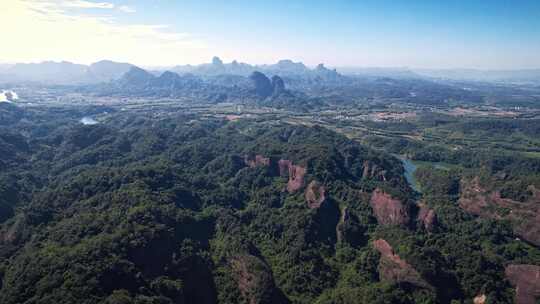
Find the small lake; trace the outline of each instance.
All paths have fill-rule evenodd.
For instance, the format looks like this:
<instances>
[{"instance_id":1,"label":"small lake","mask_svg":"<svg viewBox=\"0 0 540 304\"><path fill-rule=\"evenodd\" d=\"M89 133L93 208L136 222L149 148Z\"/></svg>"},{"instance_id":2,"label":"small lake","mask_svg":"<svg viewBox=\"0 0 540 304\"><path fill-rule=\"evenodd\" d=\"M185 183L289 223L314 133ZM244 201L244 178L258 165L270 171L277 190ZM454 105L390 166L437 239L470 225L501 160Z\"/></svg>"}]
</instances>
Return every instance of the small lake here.
<instances>
[{"instance_id":1,"label":"small lake","mask_svg":"<svg viewBox=\"0 0 540 304\"><path fill-rule=\"evenodd\" d=\"M404 175L408 183L414 191L421 193L420 188L417 181L414 176L414 172L416 171L418 167L414 163L412 160L398 156L397 156L401 161L405 170Z\"/></svg>"},{"instance_id":2,"label":"small lake","mask_svg":"<svg viewBox=\"0 0 540 304\"><path fill-rule=\"evenodd\" d=\"M438 169L449 170L453 165L447 163L439 162L418 161L414 161L404 157L400 155L393 155L401 160L405 171L404 175L408 183L412 189L420 193L421 193L419 184L414 175L415 172L419 166L432 166Z\"/></svg>"}]
</instances>

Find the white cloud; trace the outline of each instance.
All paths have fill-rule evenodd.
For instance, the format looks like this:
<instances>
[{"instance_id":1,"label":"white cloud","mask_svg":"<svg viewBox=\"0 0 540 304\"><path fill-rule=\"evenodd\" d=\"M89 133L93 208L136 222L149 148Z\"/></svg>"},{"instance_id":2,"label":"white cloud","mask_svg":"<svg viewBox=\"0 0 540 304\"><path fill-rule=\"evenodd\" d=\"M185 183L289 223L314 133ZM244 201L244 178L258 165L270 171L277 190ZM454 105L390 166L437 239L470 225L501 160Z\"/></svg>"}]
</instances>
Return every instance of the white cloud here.
<instances>
[{"instance_id":1,"label":"white cloud","mask_svg":"<svg viewBox=\"0 0 540 304\"><path fill-rule=\"evenodd\" d=\"M0 46L2 61L7 62L36 62L48 60L65 60L83 63L89 63L104 59L130 62L141 65L170 65L188 62L206 62L211 55L209 48L204 42L190 34L174 31L169 25L151 24L120 24L112 15L91 15L75 14L71 7L65 7L65 1L45 0L11 0L9 1L0 1L0 9L3 13L2 22L7 25L0 28L0 35L2 41ZM81 4L81 0L76 3Z\"/></svg>"},{"instance_id":2,"label":"white cloud","mask_svg":"<svg viewBox=\"0 0 540 304\"><path fill-rule=\"evenodd\" d=\"M112 9L116 6L112 3L104 2L95 2L80 0L67 0L69 1L64 1L62 2L62 6L74 8L78 8L91 9L93 8L98 9Z\"/></svg>"},{"instance_id":3,"label":"white cloud","mask_svg":"<svg viewBox=\"0 0 540 304\"><path fill-rule=\"evenodd\" d=\"M124 5L120 6L119 5L118 10L119 10L126 13L135 13L136 11L136 9L132 7Z\"/></svg>"}]
</instances>

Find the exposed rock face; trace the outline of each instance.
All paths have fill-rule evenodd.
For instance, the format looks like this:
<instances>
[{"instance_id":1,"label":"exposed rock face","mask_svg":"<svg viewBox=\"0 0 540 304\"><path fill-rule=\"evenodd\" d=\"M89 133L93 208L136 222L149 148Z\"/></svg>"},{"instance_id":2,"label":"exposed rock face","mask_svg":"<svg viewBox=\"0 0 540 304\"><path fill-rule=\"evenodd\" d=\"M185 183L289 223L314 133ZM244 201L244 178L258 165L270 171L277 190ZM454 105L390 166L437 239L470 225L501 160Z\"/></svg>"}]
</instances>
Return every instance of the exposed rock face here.
<instances>
[{"instance_id":1,"label":"exposed rock face","mask_svg":"<svg viewBox=\"0 0 540 304\"><path fill-rule=\"evenodd\" d=\"M473 180L461 180L461 190L459 204L461 208L470 213L483 217L509 220L512 224L515 233L519 235L525 240L534 244L540 247L540 197L535 191L533 196L524 202L518 202L510 199L502 198L499 191L489 191L480 185L478 177Z\"/></svg>"},{"instance_id":2,"label":"exposed rock face","mask_svg":"<svg viewBox=\"0 0 540 304\"><path fill-rule=\"evenodd\" d=\"M409 221L409 216L408 211L404 204L400 200L392 198L390 195L381 190L377 188L373 192L370 200L370 204L373 210L379 224L386 225L406 225Z\"/></svg>"},{"instance_id":3,"label":"exposed rock face","mask_svg":"<svg viewBox=\"0 0 540 304\"><path fill-rule=\"evenodd\" d=\"M270 158L267 158L261 155L254 155L256 156L250 155L245 155L244 160L245 164L250 167L253 168L259 166L269 166L270 164Z\"/></svg>"},{"instance_id":4,"label":"exposed rock face","mask_svg":"<svg viewBox=\"0 0 540 304\"><path fill-rule=\"evenodd\" d=\"M432 232L437 222L436 214L435 211L422 204L420 204L420 208L417 219L427 231Z\"/></svg>"},{"instance_id":5,"label":"exposed rock face","mask_svg":"<svg viewBox=\"0 0 540 304\"><path fill-rule=\"evenodd\" d=\"M285 176L288 174L289 170L289 168L292 164L293 163L289 160L286 160L282 159L278 161L279 172L280 176Z\"/></svg>"},{"instance_id":6,"label":"exposed rock face","mask_svg":"<svg viewBox=\"0 0 540 304\"><path fill-rule=\"evenodd\" d=\"M363 169L362 178L364 179L368 178L372 178L383 181L386 181L386 172L385 170L381 170L376 164L372 164L369 160L365 160L363 164Z\"/></svg>"},{"instance_id":7,"label":"exposed rock face","mask_svg":"<svg viewBox=\"0 0 540 304\"><path fill-rule=\"evenodd\" d=\"M273 93L273 88L272 84L270 80L267 76L262 73L256 71L251 74L250 79L253 83L255 87L255 91L257 95L261 98L265 98L269 96Z\"/></svg>"},{"instance_id":8,"label":"exposed rock face","mask_svg":"<svg viewBox=\"0 0 540 304\"><path fill-rule=\"evenodd\" d=\"M269 267L257 257L250 255L244 255L231 258L229 262L232 269L235 280L242 296L249 304L276 303L281 303L285 302L278 296L278 291L275 285L272 273Z\"/></svg>"},{"instance_id":9,"label":"exposed rock face","mask_svg":"<svg viewBox=\"0 0 540 304\"><path fill-rule=\"evenodd\" d=\"M304 186L304 179L307 169L298 165L294 165L290 160L282 160L284 159L278 161L279 172L280 176L285 176L288 172L289 180L287 186L287 191L290 193L296 192Z\"/></svg>"},{"instance_id":10,"label":"exposed rock face","mask_svg":"<svg viewBox=\"0 0 540 304\"><path fill-rule=\"evenodd\" d=\"M540 299L540 266L532 265L508 265L505 270L506 277L515 288L516 290L515 299L515 303L520 304L536 304L536 299Z\"/></svg>"},{"instance_id":11,"label":"exposed rock face","mask_svg":"<svg viewBox=\"0 0 540 304\"><path fill-rule=\"evenodd\" d=\"M13 244L18 242L22 236L25 224L25 222L23 218L22 217L18 217L16 221L10 226L4 228L4 230L0 230L0 245L3 244L9 243Z\"/></svg>"},{"instance_id":12,"label":"exposed rock face","mask_svg":"<svg viewBox=\"0 0 540 304\"><path fill-rule=\"evenodd\" d=\"M474 298L473 301L474 304L485 304L487 299L486 295L484 294L480 295L479 295Z\"/></svg>"},{"instance_id":13,"label":"exposed rock face","mask_svg":"<svg viewBox=\"0 0 540 304\"><path fill-rule=\"evenodd\" d=\"M273 95L275 96L279 95L284 92L285 92L285 86L284 82L282 78L276 75L274 75L271 80L273 89Z\"/></svg>"},{"instance_id":14,"label":"exposed rock face","mask_svg":"<svg viewBox=\"0 0 540 304\"><path fill-rule=\"evenodd\" d=\"M373 242L373 245L376 250L380 252L381 256L378 267L381 280L384 280L392 282L407 282L420 287L429 287L429 284L423 280L418 272L408 263L393 252L393 249L387 241L383 239L378 239Z\"/></svg>"},{"instance_id":15,"label":"exposed rock face","mask_svg":"<svg viewBox=\"0 0 540 304\"><path fill-rule=\"evenodd\" d=\"M341 243L343 241L344 237L344 226L348 218L347 207L342 207L344 208L340 209L340 218L338 223L336 226L336 237L337 243Z\"/></svg>"},{"instance_id":16,"label":"exposed rock face","mask_svg":"<svg viewBox=\"0 0 540 304\"><path fill-rule=\"evenodd\" d=\"M306 189L305 196L307 204L310 209L317 209L321 207L321 206L324 202L326 198L325 195L325 187L316 181L311 181L313 182L310 182Z\"/></svg>"}]
</instances>

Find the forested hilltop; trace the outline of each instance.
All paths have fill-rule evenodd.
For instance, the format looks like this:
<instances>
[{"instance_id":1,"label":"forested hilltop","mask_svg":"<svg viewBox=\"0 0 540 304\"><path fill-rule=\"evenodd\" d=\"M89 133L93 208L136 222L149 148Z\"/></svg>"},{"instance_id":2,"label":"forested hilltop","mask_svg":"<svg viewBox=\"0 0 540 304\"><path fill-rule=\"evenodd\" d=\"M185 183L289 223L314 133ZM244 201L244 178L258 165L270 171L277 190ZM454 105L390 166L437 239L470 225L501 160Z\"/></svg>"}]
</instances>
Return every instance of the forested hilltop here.
<instances>
[{"instance_id":1,"label":"forested hilltop","mask_svg":"<svg viewBox=\"0 0 540 304\"><path fill-rule=\"evenodd\" d=\"M0 304L90 303L474 303L537 303L540 258L538 231L540 192L537 162L516 158L493 157L488 164L458 157L456 151L427 149L399 140L364 138L365 145L322 126L306 126L258 117L235 120L171 110L158 113L126 111L100 106L21 107L0 102ZM402 161L391 153L408 154L416 159L449 162L451 166L443 168L426 164L415 172L422 193L413 190L406 179ZM81 124L80 117L101 114L92 124Z\"/></svg>"}]
</instances>

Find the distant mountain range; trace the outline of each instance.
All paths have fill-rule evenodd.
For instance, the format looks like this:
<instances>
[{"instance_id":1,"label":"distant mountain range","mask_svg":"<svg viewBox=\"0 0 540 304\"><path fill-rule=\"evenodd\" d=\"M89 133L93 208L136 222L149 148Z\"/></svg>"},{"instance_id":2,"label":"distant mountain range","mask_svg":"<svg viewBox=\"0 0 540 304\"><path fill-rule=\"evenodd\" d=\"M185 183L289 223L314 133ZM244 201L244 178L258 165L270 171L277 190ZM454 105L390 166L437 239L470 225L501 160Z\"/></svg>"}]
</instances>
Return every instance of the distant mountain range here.
<instances>
[{"instance_id":1,"label":"distant mountain range","mask_svg":"<svg viewBox=\"0 0 540 304\"><path fill-rule=\"evenodd\" d=\"M118 79L130 69L134 65L127 63L121 63L105 60L91 64L88 66L65 61L59 62L48 61L40 63L19 63L12 65L6 65L0 66L0 82L8 83L27 82L34 82L46 84L85 84L105 82Z\"/></svg>"},{"instance_id":2,"label":"distant mountain range","mask_svg":"<svg viewBox=\"0 0 540 304\"><path fill-rule=\"evenodd\" d=\"M309 77L314 77L337 78L341 75L335 70L326 68L323 63L312 69L309 68L301 62L295 62L287 59L278 61L276 64L252 65L245 63L240 63L235 60L230 63L225 63L218 57L214 57L211 63L198 65L181 65L173 67L171 70L180 74L187 73L203 76L211 76L228 74L233 75L247 76L256 71L259 71L269 75L276 75L292 77L296 76Z\"/></svg>"},{"instance_id":3,"label":"distant mountain range","mask_svg":"<svg viewBox=\"0 0 540 304\"><path fill-rule=\"evenodd\" d=\"M148 72L157 76L166 71L170 71L182 75L190 74L204 78L220 76L241 76L246 77L257 71L270 76L276 75L291 80L290 83L319 81L339 83L346 80L343 76L358 77L379 77L396 78L457 80L495 82L524 83L540 83L540 69L520 70L500 70L446 69L377 68L343 67L335 69L330 69L321 64L311 69L301 62L296 62L287 59L281 60L274 64L253 65L236 61L225 63L218 57L214 57L210 63L195 65L180 65L165 69L152 70ZM92 84L107 82L119 79L135 65L128 63L122 63L104 60L88 65L77 64L65 61L55 62L4 64L0 64L0 83L10 83L31 82L58 85L69 85Z\"/></svg>"},{"instance_id":4,"label":"distant mountain range","mask_svg":"<svg viewBox=\"0 0 540 304\"><path fill-rule=\"evenodd\" d=\"M206 100L218 102L233 98L237 100L281 100L295 98L294 94L286 88L284 80L279 76L275 75L269 78L263 73L256 71L252 72L249 77L225 74L205 77L188 73L180 74L170 71L166 71L158 75L134 66L120 78L107 83L87 86L88 91L99 92L103 95L142 96L173 97L196 97L201 100Z\"/></svg>"}]
</instances>

